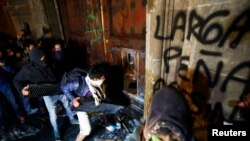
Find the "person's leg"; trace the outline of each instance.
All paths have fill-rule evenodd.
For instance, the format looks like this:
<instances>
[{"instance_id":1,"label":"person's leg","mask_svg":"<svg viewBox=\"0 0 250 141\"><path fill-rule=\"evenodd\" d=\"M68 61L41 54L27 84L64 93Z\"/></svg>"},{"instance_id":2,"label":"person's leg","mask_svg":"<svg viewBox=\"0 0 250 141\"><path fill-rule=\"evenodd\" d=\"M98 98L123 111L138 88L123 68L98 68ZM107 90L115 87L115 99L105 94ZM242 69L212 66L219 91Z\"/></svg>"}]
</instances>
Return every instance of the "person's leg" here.
<instances>
[{"instance_id":1,"label":"person's leg","mask_svg":"<svg viewBox=\"0 0 250 141\"><path fill-rule=\"evenodd\" d=\"M43 97L37 97L38 104L39 112L41 115L47 114L45 103L43 99Z\"/></svg>"},{"instance_id":2,"label":"person's leg","mask_svg":"<svg viewBox=\"0 0 250 141\"><path fill-rule=\"evenodd\" d=\"M3 123L2 109L2 104L0 100L0 141L4 140L3 139L3 134L4 136L3 130L3 126L4 128Z\"/></svg>"},{"instance_id":3,"label":"person's leg","mask_svg":"<svg viewBox=\"0 0 250 141\"><path fill-rule=\"evenodd\" d=\"M79 122L79 126L80 130L76 138L76 141L80 141L84 140L85 137L89 135L91 131L91 127L88 115L86 114L88 113L82 112L77 112L78 120Z\"/></svg>"},{"instance_id":4,"label":"person's leg","mask_svg":"<svg viewBox=\"0 0 250 141\"><path fill-rule=\"evenodd\" d=\"M60 95L60 99L59 99L62 103L64 108L65 108L66 113L70 120L73 120L74 118L75 113L71 110L70 106L70 102L69 101L65 95Z\"/></svg>"},{"instance_id":5,"label":"person's leg","mask_svg":"<svg viewBox=\"0 0 250 141\"><path fill-rule=\"evenodd\" d=\"M3 125L3 113L2 110L3 112L2 105L2 100L0 98L0 131L2 129Z\"/></svg>"},{"instance_id":6,"label":"person's leg","mask_svg":"<svg viewBox=\"0 0 250 141\"><path fill-rule=\"evenodd\" d=\"M58 129L57 120L56 110L55 107L56 109L55 105L55 101L53 101L53 99L49 96L43 96L44 101L49 114L50 121L54 131L55 138L60 138L60 134Z\"/></svg>"},{"instance_id":7,"label":"person's leg","mask_svg":"<svg viewBox=\"0 0 250 141\"><path fill-rule=\"evenodd\" d=\"M20 104L22 104L22 109L23 107L25 111L23 112L26 112L28 115L36 113L38 110L37 108L33 108L33 110L30 104L29 98L22 95L21 92L18 92L18 96L17 97L19 101L18 102L20 101Z\"/></svg>"},{"instance_id":8,"label":"person's leg","mask_svg":"<svg viewBox=\"0 0 250 141\"><path fill-rule=\"evenodd\" d=\"M4 88L2 92L4 94L6 98L9 102L13 109L18 119L23 120L23 121L20 122L24 122L24 119L21 114L20 110L16 102L16 99L15 99L13 91L11 85L10 85L6 83L4 86ZM20 118L21 117L23 118Z\"/></svg>"}]
</instances>

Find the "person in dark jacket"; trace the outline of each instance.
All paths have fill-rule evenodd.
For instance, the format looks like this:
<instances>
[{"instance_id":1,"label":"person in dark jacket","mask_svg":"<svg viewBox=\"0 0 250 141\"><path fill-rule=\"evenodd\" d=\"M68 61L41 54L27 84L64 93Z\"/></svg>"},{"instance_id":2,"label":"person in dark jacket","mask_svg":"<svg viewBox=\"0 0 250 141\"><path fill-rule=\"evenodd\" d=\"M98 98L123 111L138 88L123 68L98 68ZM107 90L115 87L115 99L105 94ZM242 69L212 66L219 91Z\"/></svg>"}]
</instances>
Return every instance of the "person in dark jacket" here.
<instances>
[{"instance_id":1,"label":"person in dark jacket","mask_svg":"<svg viewBox=\"0 0 250 141\"><path fill-rule=\"evenodd\" d=\"M19 72L15 76L13 81L18 91L19 91L25 96L29 95L28 86L26 85L31 84L56 84L59 82L58 81L52 72L52 71L48 66L46 62L45 55L41 49L35 48L29 52L30 62L26 65L23 66ZM57 124L56 106L55 105L57 101L61 101L69 118L70 118L71 123L75 124L76 122L74 118L74 114L71 110L69 104L69 102L66 96L62 94L63 95L55 95L51 94L54 96L43 96L44 101L46 106L49 113L50 121L54 131L54 135L56 140L60 140L60 135L59 130Z\"/></svg>"},{"instance_id":2,"label":"person in dark jacket","mask_svg":"<svg viewBox=\"0 0 250 141\"><path fill-rule=\"evenodd\" d=\"M185 99L182 94L178 89L173 86L169 85L156 92L152 99L151 104L149 110L149 114L146 120L143 132L144 137L146 140L159 141L171 141L175 140L182 141L190 141L192 138L192 126L191 113L187 104L186 103Z\"/></svg>"},{"instance_id":3,"label":"person in dark jacket","mask_svg":"<svg viewBox=\"0 0 250 141\"><path fill-rule=\"evenodd\" d=\"M88 76L83 76L74 80L64 83L61 84L61 88L64 94L71 100L72 104L74 107L78 107L80 104L80 99L83 98L93 97L96 105L99 105L101 101L105 99L107 97L106 96L101 87L105 79L104 71L102 67L98 65L97 65L92 68L91 69L87 75ZM89 135L91 131L91 127L88 115L85 111L79 111L75 114L77 114L79 122L80 130L76 138L76 141L80 141L84 140L85 137Z\"/></svg>"},{"instance_id":4,"label":"person in dark jacket","mask_svg":"<svg viewBox=\"0 0 250 141\"><path fill-rule=\"evenodd\" d=\"M7 64L5 60L5 56L4 56L2 51L0 49L0 95L4 95L10 104L15 113L17 117L17 119L19 119L21 123L24 123L24 118L23 113L22 113L20 108L17 103L15 97L15 92L12 86L12 84L10 80L11 77L14 73L14 71L11 66ZM0 123L3 120L0 115ZM1 123L0 126L1 128Z\"/></svg>"},{"instance_id":5,"label":"person in dark jacket","mask_svg":"<svg viewBox=\"0 0 250 141\"><path fill-rule=\"evenodd\" d=\"M63 44L63 41L61 40L57 40L54 44L52 52L52 58L51 56L52 61L52 65L51 63L52 69L55 73L56 71L55 75L58 80L62 80L61 79L64 73L70 71L71 69L69 64L69 60L67 54L66 49Z\"/></svg>"}]
</instances>

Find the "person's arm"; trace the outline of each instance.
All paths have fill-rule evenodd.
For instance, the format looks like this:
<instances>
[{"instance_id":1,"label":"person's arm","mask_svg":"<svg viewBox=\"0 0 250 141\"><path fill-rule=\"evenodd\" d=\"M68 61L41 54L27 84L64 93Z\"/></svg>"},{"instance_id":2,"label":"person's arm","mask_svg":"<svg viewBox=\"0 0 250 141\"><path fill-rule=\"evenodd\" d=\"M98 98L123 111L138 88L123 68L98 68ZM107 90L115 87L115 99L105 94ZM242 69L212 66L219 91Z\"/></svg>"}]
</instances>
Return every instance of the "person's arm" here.
<instances>
[{"instance_id":1,"label":"person's arm","mask_svg":"<svg viewBox=\"0 0 250 141\"><path fill-rule=\"evenodd\" d=\"M0 66L5 72L10 74L14 74L14 72L12 68L10 68L12 67L3 62L0 62Z\"/></svg>"},{"instance_id":2,"label":"person's arm","mask_svg":"<svg viewBox=\"0 0 250 141\"><path fill-rule=\"evenodd\" d=\"M70 90L70 83L65 83L67 84L63 84L60 86L62 91L65 96L66 94L67 98L69 98L72 102L75 97L72 92L72 90Z\"/></svg>"},{"instance_id":3,"label":"person's arm","mask_svg":"<svg viewBox=\"0 0 250 141\"><path fill-rule=\"evenodd\" d=\"M72 103L72 104L74 107L78 107L80 104L79 99L80 101L80 97L75 97L73 94L71 89L70 88L70 83L66 83L66 84L61 85L61 89L64 94L65 94L67 98L69 98Z\"/></svg>"},{"instance_id":4,"label":"person's arm","mask_svg":"<svg viewBox=\"0 0 250 141\"><path fill-rule=\"evenodd\" d=\"M25 74L25 70L22 68L15 76L13 80L13 83L17 91L21 94L23 94L23 89L24 91L25 86L27 86L29 80L28 79L26 75Z\"/></svg>"}]
</instances>

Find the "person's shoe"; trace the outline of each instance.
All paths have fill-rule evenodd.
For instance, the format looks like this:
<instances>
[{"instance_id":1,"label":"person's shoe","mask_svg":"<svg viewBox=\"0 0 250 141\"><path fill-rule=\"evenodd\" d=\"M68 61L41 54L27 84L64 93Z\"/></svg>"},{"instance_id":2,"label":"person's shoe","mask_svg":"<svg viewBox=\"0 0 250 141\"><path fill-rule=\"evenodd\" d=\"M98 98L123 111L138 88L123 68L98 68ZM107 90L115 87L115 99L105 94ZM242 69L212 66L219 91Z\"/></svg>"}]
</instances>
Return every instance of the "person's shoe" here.
<instances>
[{"instance_id":1,"label":"person's shoe","mask_svg":"<svg viewBox=\"0 0 250 141\"><path fill-rule=\"evenodd\" d=\"M36 108L32 109L31 109L26 113L29 115L34 114L38 112L38 109Z\"/></svg>"},{"instance_id":2,"label":"person's shoe","mask_svg":"<svg viewBox=\"0 0 250 141\"><path fill-rule=\"evenodd\" d=\"M2 134L0 131L0 141L7 141L5 136L3 132Z\"/></svg>"},{"instance_id":3,"label":"person's shoe","mask_svg":"<svg viewBox=\"0 0 250 141\"><path fill-rule=\"evenodd\" d=\"M54 132L55 141L61 141L60 134L59 132Z\"/></svg>"},{"instance_id":4,"label":"person's shoe","mask_svg":"<svg viewBox=\"0 0 250 141\"><path fill-rule=\"evenodd\" d=\"M111 124L108 125L104 127L109 131L112 132L115 130L115 126Z\"/></svg>"},{"instance_id":5,"label":"person's shoe","mask_svg":"<svg viewBox=\"0 0 250 141\"><path fill-rule=\"evenodd\" d=\"M79 124L78 120L74 119L70 119L70 123L73 124Z\"/></svg>"},{"instance_id":6,"label":"person's shoe","mask_svg":"<svg viewBox=\"0 0 250 141\"><path fill-rule=\"evenodd\" d=\"M20 129L18 128L13 128L12 133L13 131L13 133L16 137L16 138L20 139L20 138L24 137L24 136Z\"/></svg>"},{"instance_id":7,"label":"person's shoe","mask_svg":"<svg viewBox=\"0 0 250 141\"><path fill-rule=\"evenodd\" d=\"M116 124L114 126L115 129L121 129L121 124L118 122L116 122Z\"/></svg>"}]
</instances>

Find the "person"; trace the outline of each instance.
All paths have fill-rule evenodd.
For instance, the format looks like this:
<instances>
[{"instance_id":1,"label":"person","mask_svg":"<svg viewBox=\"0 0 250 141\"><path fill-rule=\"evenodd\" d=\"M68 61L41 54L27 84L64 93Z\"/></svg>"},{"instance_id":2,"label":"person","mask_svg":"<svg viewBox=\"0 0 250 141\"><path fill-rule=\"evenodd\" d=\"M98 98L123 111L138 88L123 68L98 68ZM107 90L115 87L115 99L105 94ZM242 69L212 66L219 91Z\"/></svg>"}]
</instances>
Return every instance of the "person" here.
<instances>
[{"instance_id":1,"label":"person","mask_svg":"<svg viewBox=\"0 0 250 141\"><path fill-rule=\"evenodd\" d=\"M154 94L149 108L149 113L146 120L142 131L143 131L143 138L148 141L148 140L157 141L171 141L175 140L182 141L190 141L192 138L192 116L190 110L184 97L181 91L173 85L169 85L164 87L158 91Z\"/></svg>"},{"instance_id":2,"label":"person","mask_svg":"<svg viewBox=\"0 0 250 141\"><path fill-rule=\"evenodd\" d=\"M250 92L248 92L244 98L243 99L243 100L238 101L237 105L241 108L250 108Z\"/></svg>"},{"instance_id":3,"label":"person","mask_svg":"<svg viewBox=\"0 0 250 141\"><path fill-rule=\"evenodd\" d=\"M53 44L52 55L51 57L52 63L51 62L52 70L57 73L55 73L57 79L60 80L65 72L69 71L71 69L69 63L67 56L67 54L62 40L58 40Z\"/></svg>"},{"instance_id":4,"label":"person","mask_svg":"<svg viewBox=\"0 0 250 141\"><path fill-rule=\"evenodd\" d=\"M24 96L26 96L30 94L27 84L43 84L47 83L52 84L57 84L58 82L53 74L51 69L47 66L45 55L41 49L37 48L33 48L29 53L29 56L30 60L28 64L23 66L19 72L15 76L13 81L17 89L21 91ZM71 111L69 104L69 102L66 96L62 94L63 95L55 95L51 94L54 96L43 96L44 101L49 114L50 121L53 128L54 134L54 136L56 140L60 140L61 137L59 131L57 123L56 107L55 105L57 101L61 101L70 120L72 124L77 124L77 120L74 117L75 113Z\"/></svg>"},{"instance_id":5,"label":"person","mask_svg":"<svg viewBox=\"0 0 250 141\"><path fill-rule=\"evenodd\" d=\"M240 111L240 115L241 119L249 124L250 122L249 118L250 120L250 92L249 90L243 95L242 99L237 102L237 105Z\"/></svg>"},{"instance_id":6,"label":"person","mask_svg":"<svg viewBox=\"0 0 250 141\"><path fill-rule=\"evenodd\" d=\"M86 98L93 97L95 101L95 105L99 105L101 101L105 99L106 97L105 93L104 92L101 87L101 86L105 80L105 75L104 70L101 66L101 65L96 64L98 65L93 66L88 73L87 76L81 76L81 77L74 80L63 83L61 83L61 89L66 96L71 100L72 104L74 107L78 107L80 104L80 99L84 99ZM91 127L89 118L87 113L82 111L81 111L76 112L76 113L78 117L80 130L76 138L76 141L81 141L85 139L90 133L91 131Z\"/></svg>"},{"instance_id":7,"label":"person","mask_svg":"<svg viewBox=\"0 0 250 141\"><path fill-rule=\"evenodd\" d=\"M4 58L5 58L3 53L4 52L0 51L0 94L4 95L12 107L17 117L17 119L19 119L21 123L24 123L25 118L24 117L16 101L15 96L14 89L13 89L11 81L9 80L12 76L14 73L14 72L10 65L7 64ZM0 120L2 120L1 117Z\"/></svg>"}]
</instances>

